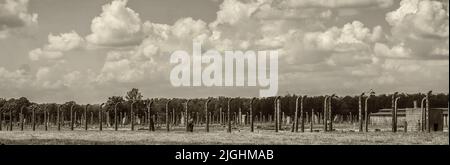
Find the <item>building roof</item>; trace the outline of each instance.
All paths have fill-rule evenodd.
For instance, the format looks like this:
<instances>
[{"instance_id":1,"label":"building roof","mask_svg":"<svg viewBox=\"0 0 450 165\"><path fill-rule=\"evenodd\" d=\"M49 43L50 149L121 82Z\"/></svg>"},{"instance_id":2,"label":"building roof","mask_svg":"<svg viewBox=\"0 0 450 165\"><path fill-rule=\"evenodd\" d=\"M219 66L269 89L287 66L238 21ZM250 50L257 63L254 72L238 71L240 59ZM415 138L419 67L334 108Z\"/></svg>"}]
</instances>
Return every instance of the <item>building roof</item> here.
<instances>
[{"instance_id":1,"label":"building roof","mask_svg":"<svg viewBox=\"0 0 450 165\"><path fill-rule=\"evenodd\" d=\"M379 111L375 113L371 113L371 117L376 116L392 116L392 109L390 108L387 108L383 109L379 109ZM402 117L404 117L406 115L406 111L409 110L409 111L415 109L413 108L403 108L401 109L397 109L397 116ZM448 108L431 108L431 110L441 110L443 111L443 115L448 115ZM419 109L420 111L420 108Z\"/></svg>"}]
</instances>

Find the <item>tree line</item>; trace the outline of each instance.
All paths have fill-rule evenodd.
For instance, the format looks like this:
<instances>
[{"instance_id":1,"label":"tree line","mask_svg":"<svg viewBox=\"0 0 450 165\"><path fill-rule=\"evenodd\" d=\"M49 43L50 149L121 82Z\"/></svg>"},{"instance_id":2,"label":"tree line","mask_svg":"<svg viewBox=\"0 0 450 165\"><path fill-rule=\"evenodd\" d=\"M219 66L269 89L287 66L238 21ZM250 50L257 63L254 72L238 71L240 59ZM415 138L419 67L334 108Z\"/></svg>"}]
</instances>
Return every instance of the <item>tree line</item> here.
<instances>
[{"instance_id":1,"label":"tree line","mask_svg":"<svg viewBox=\"0 0 450 165\"><path fill-rule=\"evenodd\" d=\"M182 98L175 98L171 99L167 98L144 98L138 89L134 88L127 92L125 96L112 96L108 98L104 104L103 111L113 111L117 104L117 112L122 113L129 113L131 109L131 104L134 103L134 113L138 115L144 115L150 102L153 102L151 109L153 113L158 113L165 116L166 108L166 104L170 99L169 108L169 112L183 113L185 108L185 103L189 100ZM1 113L10 112L15 115L21 112L26 115L31 114L33 109L38 113L48 112L50 114L56 114L58 106L61 106L61 112L68 112L72 106L75 113L82 113L86 105L77 104L75 101L69 101L61 105L54 103L42 103L40 104L32 102L25 97L5 99L0 98L0 109ZM216 114L222 109L222 113L227 111L229 98L223 96L216 98L202 98L190 99L188 106L190 113L197 113L203 116L205 112L203 107L207 99L212 99L208 106L209 112ZM333 98L332 103L332 114L349 114L350 112L354 115L358 115L359 100L359 96L338 96ZM259 98L253 102L253 113L255 116L260 114L265 115L272 115L274 111L274 103L275 97L268 97L266 98ZM373 113L383 108L391 108L392 96L387 94L373 95L368 101L368 108L369 112ZM310 113L313 108L315 112L322 113L325 96L305 96L303 107L305 113ZM424 93L417 93L413 94L401 93L396 96L400 97L398 104L399 108L413 107L413 102L416 101L419 108L421 99L427 95ZM294 116L297 95L286 95L280 97L281 101L281 111L287 115ZM234 98L230 105L231 112L238 112L240 108L243 114L249 111L251 98ZM430 108L444 108L448 107L448 94L440 93L432 94L429 96L431 101ZM101 109L99 104L89 105L89 112L96 113ZM69 117L70 113L62 113L63 117Z\"/></svg>"}]
</instances>

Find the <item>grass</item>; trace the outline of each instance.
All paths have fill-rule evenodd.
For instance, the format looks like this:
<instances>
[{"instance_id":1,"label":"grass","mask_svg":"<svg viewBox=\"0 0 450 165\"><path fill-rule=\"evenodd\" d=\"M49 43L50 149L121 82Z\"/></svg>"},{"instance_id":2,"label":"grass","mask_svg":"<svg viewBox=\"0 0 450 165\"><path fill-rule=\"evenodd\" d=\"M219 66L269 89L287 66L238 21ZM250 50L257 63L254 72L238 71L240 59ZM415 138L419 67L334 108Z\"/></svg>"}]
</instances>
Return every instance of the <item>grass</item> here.
<instances>
[{"instance_id":1,"label":"grass","mask_svg":"<svg viewBox=\"0 0 450 165\"><path fill-rule=\"evenodd\" d=\"M77 130L73 131L65 130L59 132L55 130L47 131L17 131L0 131L0 144L15 145L29 144L36 145L63 145L67 144L96 145L164 145L168 144L175 145L206 145L215 144L219 145L226 144L233 144L242 145L246 144L257 145L272 145L274 144L287 145L384 145L449 145L449 136L448 132L423 133L421 132L400 132L394 133L386 131L380 132L367 132L369 133L335 131L333 132L309 132L299 133L293 133L289 131L281 131L276 133L272 130L263 130L257 129L253 133L248 130L235 130L231 133L227 133L223 128L216 128L212 131L208 133L199 128L192 133L185 132L180 128L167 133L164 129L160 129L155 132L150 132L147 130L135 130L137 131L121 130L117 131L109 130L100 131L96 130L91 130L87 131L81 130Z\"/></svg>"}]
</instances>

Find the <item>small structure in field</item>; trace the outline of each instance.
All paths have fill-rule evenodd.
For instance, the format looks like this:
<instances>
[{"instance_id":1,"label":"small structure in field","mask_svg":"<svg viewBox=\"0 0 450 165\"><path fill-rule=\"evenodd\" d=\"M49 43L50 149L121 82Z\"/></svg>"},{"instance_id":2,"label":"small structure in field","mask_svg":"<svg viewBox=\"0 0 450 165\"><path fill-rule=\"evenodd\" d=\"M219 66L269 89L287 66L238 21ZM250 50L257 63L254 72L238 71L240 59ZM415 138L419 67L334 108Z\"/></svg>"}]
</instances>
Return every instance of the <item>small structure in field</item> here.
<instances>
[{"instance_id":1,"label":"small structure in field","mask_svg":"<svg viewBox=\"0 0 450 165\"><path fill-rule=\"evenodd\" d=\"M401 109L398 109L397 116L398 123L407 123L408 127L407 126L408 131L420 131L422 125L421 112L421 108L405 108ZM448 108L431 108L429 117L430 121L430 127L431 131L443 131L444 127L448 127ZM370 117L370 123L373 125L392 125L392 109L381 109L376 113L372 113ZM404 127L404 124L398 126Z\"/></svg>"},{"instance_id":2,"label":"small structure in field","mask_svg":"<svg viewBox=\"0 0 450 165\"><path fill-rule=\"evenodd\" d=\"M429 130L430 128L431 130L432 131L443 131L444 129L444 121L447 121L448 115L448 109L446 108L432 108L431 107L429 116L430 122ZM447 126L448 128L448 125Z\"/></svg>"}]
</instances>

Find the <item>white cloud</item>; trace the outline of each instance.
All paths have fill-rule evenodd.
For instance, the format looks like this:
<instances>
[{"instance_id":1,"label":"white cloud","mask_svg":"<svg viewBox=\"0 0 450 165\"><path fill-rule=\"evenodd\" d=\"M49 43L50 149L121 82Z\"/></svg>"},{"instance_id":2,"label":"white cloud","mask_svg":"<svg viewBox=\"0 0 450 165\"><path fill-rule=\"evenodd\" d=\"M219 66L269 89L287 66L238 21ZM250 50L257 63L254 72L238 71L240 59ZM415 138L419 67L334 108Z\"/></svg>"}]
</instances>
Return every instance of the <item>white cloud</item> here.
<instances>
[{"instance_id":1,"label":"white cloud","mask_svg":"<svg viewBox=\"0 0 450 165\"><path fill-rule=\"evenodd\" d=\"M63 51L64 52L80 48L84 46L84 40L75 32L73 31L69 33L63 33L58 36L51 34L48 35L48 42L50 42L41 49L40 47L29 52L29 58L34 61L36 61L42 59L48 59L53 60L62 58L64 55Z\"/></svg>"},{"instance_id":2,"label":"white cloud","mask_svg":"<svg viewBox=\"0 0 450 165\"><path fill-rule=\"evenodd\" d=\"M350 49L359 49L360 46L365 47L366 43L370 43L376 41L381 38L380 36L381 34L380 27L375 27L372 34L370 29L366 27L359 21L353 21L355 22L345 24L342 28L333 27L324 32L319 32L307 33L305 37L306 43L311 47L324 50L343 51Z\"/></svg>"},{"instance_id":3,"label":"white cloud","mask_svg":"<svg viewBox=\"0 0 450 165\"><path fill-rule=\"evenodd\" d=\"M40 67L36 73L36 77L37 81L40 81L46 79L47 76L48 78L50 71L49 67L41 67L41 69Z\"/></svg>"},{"instance_id":4,"label":"white cloud","mask_svg":"<svg viewBox=\"0 0 450 165\"><path fill-rule=\"evenodd\" d=\"M122 46L137 45L143 40L144 36L142 25L140 18L138 13L127 7L127 0L116 0L110 3L112 4L107 4L102 7L102 12L99 17L95 17L92 21L91 28L92 34L89 34L86 38L86 40L93 44L101 46Z\"/></svg>"},{"instance_id":5,"label":"white cloud","mask_svg":"<svg viewBox=\"0 0 450 165\"><path fill-rule=\"evenodd\" d=\"M382 43L376 43L374 47L374 53L379 56L383 57L392 58L407 58L411 57L412 51L412 50L405 47L404 44L400 43L399 45L396 45L391 48L390 48L386 45Z\"/></svg>"},{"instance_id":6,"label":"white cloud","mask_svg":"<svg viewBox=\"0 0 450 165\"><path fill-rule=\"evenodd\" d=\"M393 0L287 0L282 3L284 5L281 5L286 7L309 8L319 7L328 8L348 8L367 7L374 7L372 6L384 8L391 6L393 4Z\"/></svg>"},{"instance_id":7,"label":"white cloud","mask_svg":"<svg viewBox=\"0 0 450 165\"><path fill-rule=\"evenodd\" d=\"M448 15L443 3L437 1L421 0L403 0L400 7L396 10L392 12L386 14L386 19L389 24L393 26L393 34L403 38L423 39L424 38L448 38L449 34L448 19Z\"/></svg>"},{"instance_id":8,"label":"white cloud","mask_svg":"<svg viewBox=\"0 0 450 165\"><path fill-rule=\"evenodd\" d=\"M393 45L401 45L403 50L410 50L410 56L414 58L433 59L439 58L440 59L448 59L448 53L445 53L445 50L448 50L448 44L443 43L448 43L449 31L449 23L448 8L445 7L446 5L438 1L422 0L402 0L398 9L386 14L386 20L392 27L391 31L392 35L391 40Z\"/></svg>"},{"instance_id":9,"label":"white cloud","mask_svg":"<svg viewBox=\"0 0 450 165\"><path fill-rule=\"evenodd\" d=\"M78 35L75 31L73 31L69 33L63 33L58 36L51 34L48 36L48 40L49 44L45 47L46 50L65 51L67 51L75 49L82 47L84 43L84 39Z\"/></svg>"},{"instance_id":10,"label":"white cloud","mask_svg":"<svg viewBox=\"0 0 450 165\"><path fill-rule=\"evenodd\" d=\"M59 51L54 51L42 50L40 47L29 52L29 57L31 60L36 61L42 59L48 59L52 60L59 59L62 57L63 57L63 53Z\"/></svg>"},{"instance_id":11,"label":"white cloud","mask_svg":"<svg viewBox=\"0 0 450 165\"><path fill-rule=\"evenodd\" d=\"M63 76L63 82L64 86L70 87L74 87L75 85L84 84L84 83L85 82L81 81L82 77L82 73L79 71L73 71L69 73L67 73L67 74Z\"/></svg>"},{"instance_id":12,"label":"white cloud","mask_svg":"<svg viewBox=\"0 0 450 165\"><path fill-rule=\"evenodd\" d=\"M8 37L12 33L21 33L16 31L18 31L24 30L23 29L23 28L35 26L37 25L37 21L38 15L35 13L28 13L28 0L6 0L1 2L0 3L0 39Z\"/></svg>"},{"instance_id":13,"label":"white cloud","mask_svg":"<svg viewBox=\"0 0 450 165\"><path fill-rule=\"evenodd\" d=\"M97 81L100 83L104 83L109 81L113 81L121 83L135 82L143 79L144 73L143 68L135 67L139 65L138 61L132 61L130 57L136 52L132 51L112 51L108 53L107 60L104 64L99 75L98 74Z\"/></svg>"},{"instance_id":14,"label":"white cloud","mask_svg":"<svg viewBox=\"0 0 450 165\"><path fill-rule=\"evenodd\" d=\"M288 58L289 62L301 60L304 61L314 61L319 64L325 62L329 65L336 65L349 66L375 62L371 52L371 48L374 42L378 41L381 37L382 32L380 27L376 27L371 30L358 21L353 21L355 22L345 24L342 28L332 27L324 31L318 32L308 32L303 35L298 37L302 38L296 42L287 43L285 49L292 57Z\"/></svg>"},{"instance_id":15,"label":"white cloud","mask_svg":"<svg viewBox=\"0 0 450 165\"><path fill-rule=\"evenodd\" d=\"M214 23L213 21L213 26L217 26L217 24L228 24L233 25L240 21L250 17L258 8L260 4L264 1L260 1L249 3L243 3L237 0L224 0L224 2L220 5L220 9L217 13L217 18Z\"/></svg>"},{"instance_id":16,"label":"white cloud","mask_svg":"<svg viewBox=\"0 0 450 165\"><path fill-rule=\"evenodd\" d=\"M29 56L32 60L46 59L55 60L63 59L65 52L87 47L102 47L102 49L84 49L89 51L107 52L105 61L101 61L99 70L82 70L60 66L42 66L31 79L14 71L0 70L0 78L8 77L12 80L25 79L33 88L44 89L82 91L90 86L98 89L99 93L109 94L132 87L144 88L144 90L168 91L167 94L177 95L184 92L171 87L168 79L170 70L169 55L176 50L192 51L192 41L201 41L203 50L216 49L220 51L229 50L279 50L280 58L280 90L295 92L299 88L313 90L318 94L331 91L351 93L370 87L388 90L400 88L412 89L436 87L446 89L442 84L448 83L448 61L435 59L448 59L448 31L442 27L448 27L448 10L442 14L442 8L437 2L413 1L402 1L400 8L386 15L387 26L369 22L363 24L354 13L365 14L357 11L385 8L393 4L391 0L350 0L288 1L266 0L243 1L239 0L225 0L220 6L216 20L209 22L189 17L179 19L173 23L163 24L147 21L141 21L138 13L127 7L127 0L115 0L103 6L102 14L92 20L91 34L81 37L74 31L57 35L50 34L46 46L30 51ZM392 26L390 34L384 32ZM373 18L364 14L363 19ZM292 2L292 6L282 6ZM382 17L386 13L377 13ZM343 84L337 88L336 83Z\"/></svg>"},{"instance_id":17,"label":"white cloud","mask_svg":"<svg viewBox=\"0 0 450 165\"><path fill-rule=\"evenodd\" d=\"M0 89L15 88L21 88L28 84L30 82L31 76L27 74L27 71L22 69L14 70L15 71L10 71L2 67L0 67Z\"/></svg>"}]
</instances>

